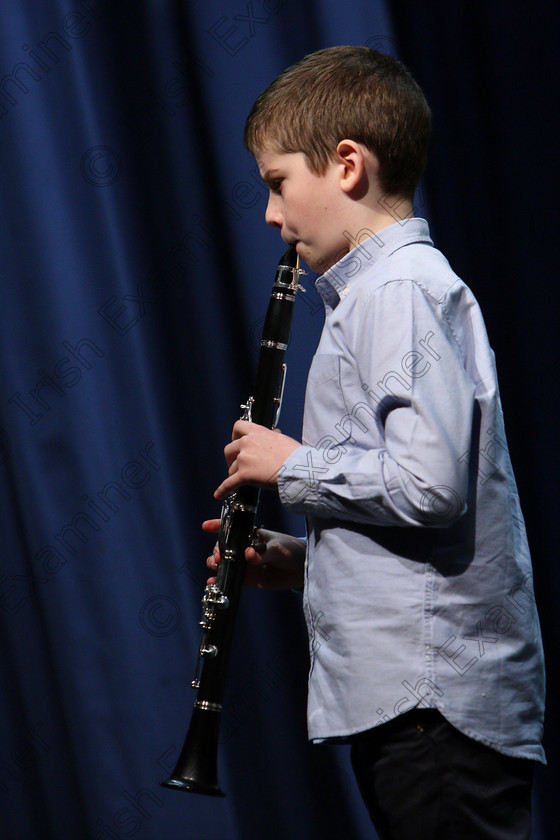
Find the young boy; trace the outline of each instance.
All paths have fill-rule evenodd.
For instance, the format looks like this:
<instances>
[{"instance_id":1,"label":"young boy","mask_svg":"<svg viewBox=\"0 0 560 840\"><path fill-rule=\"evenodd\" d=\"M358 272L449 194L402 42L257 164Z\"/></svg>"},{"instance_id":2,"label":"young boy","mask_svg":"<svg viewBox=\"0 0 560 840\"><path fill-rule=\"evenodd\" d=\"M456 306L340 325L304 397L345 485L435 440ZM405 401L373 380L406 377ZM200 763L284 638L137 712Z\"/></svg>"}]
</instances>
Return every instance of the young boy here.
<instances>
[{"instance_id":1,"label":"young boy","mask_svg":"<svg viewBox=\"0 0 560 840\"><path fill-rule=\"evenodd\" d=\"M381 840L529 838L531 781L534 761L545 761L541 743L544 687L543 656L531 581L531 563L506 441L493 356L476 300L431 241L426 221L413 217L413 195L425 165L431 114L420 89L399 61L363 47L337 47L313 53L281 75L258 98L248 118L244 137L271 192L265 218L321 277L316 281L326 309L324 329L308 375L302 442L246 421L237 421L225 453L230 474L214 494L220 500L245 483L277 491L286 509L307 516L308 542L263 530L264 553L247 550L249 584L265 587L304 587L304 608L310 636L309 739L350 741L354 773ZM214 570L219 562L217 548L207 565ZM215 532L218 523L211 519L204 528Z\"/></svg>"}]
</instances>

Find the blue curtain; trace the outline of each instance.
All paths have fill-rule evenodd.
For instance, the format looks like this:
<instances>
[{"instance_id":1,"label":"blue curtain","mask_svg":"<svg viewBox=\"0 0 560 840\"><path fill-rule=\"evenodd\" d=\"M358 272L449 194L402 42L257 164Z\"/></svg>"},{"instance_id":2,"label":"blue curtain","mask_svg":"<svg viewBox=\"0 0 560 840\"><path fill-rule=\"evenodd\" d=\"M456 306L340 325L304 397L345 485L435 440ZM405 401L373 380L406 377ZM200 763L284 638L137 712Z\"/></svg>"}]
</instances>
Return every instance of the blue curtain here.
<instances>
[{"instance_id":1,"label":"blue curtain","mask_svg":"<svg viewBox=\"0 0 560 840\"><path fill-rule=\"evenodd\" d=\"M555 191L546 154L558 148L547 118L558 73L553 10L541 11L539 22L512 15L504 3L475 15L470 4L433 4L430 14L413 2L297 2L293 0L142 0L5 0L0 10L0 242L2 294L0 344L0 480L2 528L0 595L2 645L0 794L2 835L10 840L64 840L137 837L141 840L274 840L374 836L352 776L346 748L306 744L306 640L298 594L243 592L220 740L220 783L229 796L221 801L160 788L178 758L194 698L190 683L199 641L200 602L211 541L201 533L200 521L220 512L211 494L225 473L222 450L254 377L262 321L282 243L263 222L266 193L241 140L245 116L256 96L280 71L310 51L339 43L367 44L403 57L424 87L436 114L432 161L416 203L420 214L430 214L438 243L482 301L501 370L506 416L535 555L535 579L545 634L553 640L560 585L555 563L555 426L550 404L555 368ZM309 274L296 306L281 427L297 438L307 368L322 326L321 306ZM551 767L538 777L536 838L552 836L547 791L558 785L555 712L549 705L548 748ZM265 498L260 518L273 528L302 532L302 524ZM555 652L551 641L549 671L554 673Z\"/></svg>"}]
</instances>

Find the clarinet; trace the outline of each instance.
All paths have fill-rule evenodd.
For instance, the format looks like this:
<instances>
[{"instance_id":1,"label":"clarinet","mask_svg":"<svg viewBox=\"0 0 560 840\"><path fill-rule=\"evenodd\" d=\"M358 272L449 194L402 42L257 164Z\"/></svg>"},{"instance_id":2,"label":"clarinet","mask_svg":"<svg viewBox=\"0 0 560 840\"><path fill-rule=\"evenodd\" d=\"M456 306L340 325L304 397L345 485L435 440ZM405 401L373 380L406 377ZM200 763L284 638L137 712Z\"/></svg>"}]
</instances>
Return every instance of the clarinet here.
<instances>
[{"instance_id":1,"label":"clarinet","mask_svg":"<svg viewBox=\"0 0 560 840\"><path fill-rule=\"evenodd\" d=\"M219 797L225 796L218 784L217 771L218 740L227 665L235 621L245 573L245 549L255 542L254 526L260 492L258 488L243 486L225 499L222 507L218 538L220 561L215 584L207 584L202 599L202 634L192 686L197 692L189 726L180 756L170 778L160 784L166 787ZM299 257L292 245L279 261L263 328L259 360L253 393L241 407L244 412L241 418L271 428L276 427L282 400L286 370L284 359L288 344L295 297L300 285Z\"/></svg>"}]
</instances>

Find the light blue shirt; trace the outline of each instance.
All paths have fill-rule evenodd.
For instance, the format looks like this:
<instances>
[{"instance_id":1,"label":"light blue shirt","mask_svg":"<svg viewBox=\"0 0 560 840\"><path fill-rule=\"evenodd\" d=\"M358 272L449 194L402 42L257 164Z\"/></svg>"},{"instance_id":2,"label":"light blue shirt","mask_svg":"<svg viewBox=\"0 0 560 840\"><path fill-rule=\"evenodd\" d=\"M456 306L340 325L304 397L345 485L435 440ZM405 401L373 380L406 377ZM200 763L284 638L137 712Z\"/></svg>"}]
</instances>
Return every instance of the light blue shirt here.
<instances>
[{"instance_id":1,"label":"light blue shirt","mask_svg":"<svg viewBox=\"0 0 560 840\"><path fill-rule=\"evenodd\" d=\"M531 560L505 436L494 358L476 299L433 245L425 220L412 219L392 225L354 248L316 282L326 308L325 326L309 372L304 411L303 444L287 458L279 474L279 495L286 509L307 516L308 538L304 606L310 639L308 726L310 739L343 738L385 722L416 706L438 708L448 721L467 735L505 754L545 761L541 744L544 698L544 668L539 623L533 594Z\"/></svg>"}]
</instances>

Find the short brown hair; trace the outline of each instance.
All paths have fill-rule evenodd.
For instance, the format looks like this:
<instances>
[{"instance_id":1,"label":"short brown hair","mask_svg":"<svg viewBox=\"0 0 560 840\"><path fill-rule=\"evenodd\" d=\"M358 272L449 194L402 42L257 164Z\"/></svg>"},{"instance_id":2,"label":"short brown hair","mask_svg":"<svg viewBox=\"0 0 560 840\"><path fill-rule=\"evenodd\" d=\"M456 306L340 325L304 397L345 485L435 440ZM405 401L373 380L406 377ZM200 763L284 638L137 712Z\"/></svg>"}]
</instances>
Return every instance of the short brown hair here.
<instances>
[{"instance_id":1,"label":"short brown hair","mask_svg":"<svg viewBox=\"0 0 560 840\"><path fill-rule=\"evenodd\" d=\"M403 64L390 56L362 46L338 46L311 53L277 77L257 99L247 119L244 136L245 147L253 154L268 147L287 153L302 152L306 155L311 171L320 176L334 157L339 142L344 139L351 139L364 145L377 156L380 164L379 176L382 189L389 194L412 198L425 166L431 126L431 113L422 91Z\"/></svg>"}]
</instances>

